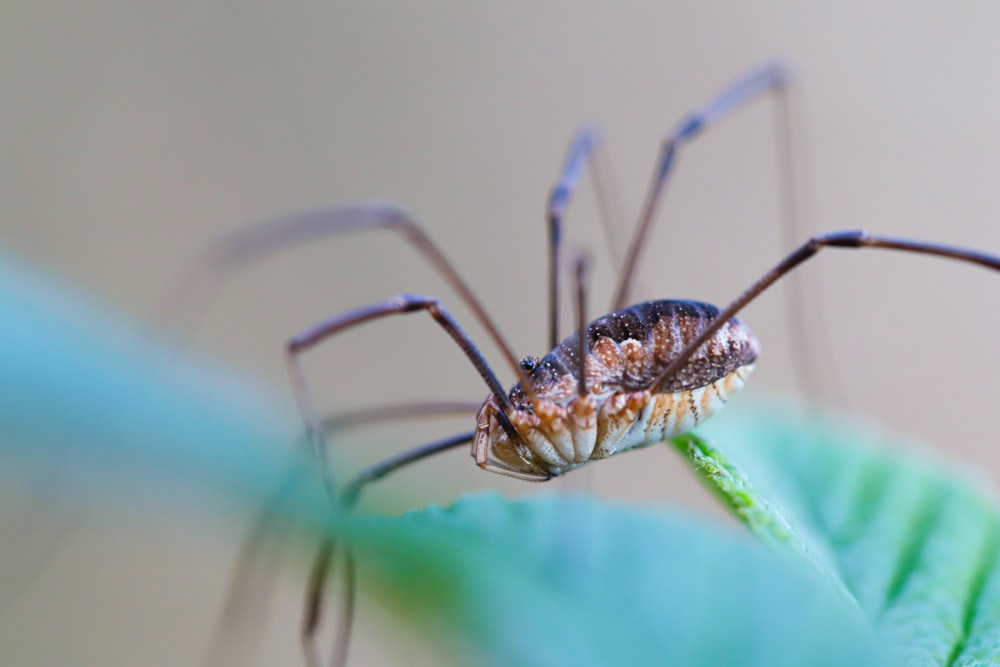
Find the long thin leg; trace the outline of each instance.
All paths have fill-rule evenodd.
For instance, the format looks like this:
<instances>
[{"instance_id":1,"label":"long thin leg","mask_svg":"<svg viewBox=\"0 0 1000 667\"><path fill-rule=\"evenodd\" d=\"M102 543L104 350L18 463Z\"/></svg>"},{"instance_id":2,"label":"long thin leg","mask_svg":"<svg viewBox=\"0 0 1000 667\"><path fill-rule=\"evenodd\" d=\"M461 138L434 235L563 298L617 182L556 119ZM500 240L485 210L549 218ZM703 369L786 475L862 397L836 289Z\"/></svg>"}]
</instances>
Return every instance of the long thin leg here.
<instances>
[{"instance_id":1,"label":"long thin leg","mask_svg":"<svg viewBox=\"0 0 1000 667\"><path fill-rule=\"evenodd\" d=\"M380 480L395 471L436 454L470 443L475 438L475 431L470 431L438 440L413 448L366 468L359 472L345 485L342 497L343 506L348 509L352 509L356 504L364 487L369 483Z\"/></svg>"},{"instance_id":2,"label":"long thin leg","mask_svg":"<svg viewBox=\"0 0 1000 667\"><path fill-rule=\"evenodd\" d=\"M300 482L300 471L295 470L255 517L236 560L237 565L228 587L224 605L203 664L211 666L244 664L253 654L252 648L248 648L259 635L264 622L261 614L269 593L275 557L271 548L276 545L275 533L279 527L280 507L288 492ZM439 401L420 401L392 404L342 413L324 418L322 427L326 433L341 432L369 424L402 419L435 417L473 413L480 408L480 402L443 400ZM238 646L239 656L233 654L233 646ZM307 626L304 613L303 627ZM316 608L320 610L321 600Z\"/></svg>"},{"instance_id":3,"label":"long thin leg","mask_svg":"<svg viewBox=\"0 0 1000 667\"><path fill-rule=\"evenodd\" d=\"M332 667L342 667L346 665L352 632L356 593L355 559L350 549L345 549L344 566L344 585L345 589L338 618L338 626L334 646L334 651L331 661Z\"/></svg>"},{"instance_id":4,"label":"long thin leg","mask_svg":"<svg viewBox=\"0 0 1000 667\"><path fill-rule=\"evenodd\" d=\"M240 547L234 570L227 587L223 605L215 624L202 664L206 667L217 667L243 665L249 663L257 652L262 629L266 626L279 550L280 513L278 508L300 475L290 475L279 491L272 496L253 518L251 526Z\"/></svg>"},{"instance_id":5,"label":"long thin leg","mask_svg":"<svg viewBox=\"0 0 1000 667\"><path fill-rule=\"evenodd\" d=\"M548 261L549 319L549 349L554 349L561 339L559 329L561 292L560 288L562 236L562 225L565 214L585 167L589 166L601 214L601 218L613 260L616 264L619 260L616 241L621 230L620 221L620 207L611 174L610 163L601 133L595 126L585 126L577 131L572 140L560 176L550 192L547 208L548 240L549 257Z\"/></svg>"},{"instance_id":6,"label":"long thin leg","mask_svg":"<svg viewBox=\"0 0 1000 667\"><path fill-rule=\"evenodd\" d=\"M602 225L610 255L612 269L616 275L621 269L624 255L623 240L625 225L625 217L622 211L621 199L606 142L602 141L596 146L593 159L590 163L592 180L601 215Z\"/></svg>"},{"instance_id":7,"label":"long thin leg","mask_svg":"<svg viewBox=\"0 0 1000 667\"><path fill-rule=\"evenodd\" d=\"M329 337L356 325L386 316L424 310L441 325L468 357L501 405L512 407L499 381L472 341L437 299L412 295L401 295L383 303L365 307L336 316L317 325L288 340L286 357L296 396L305 419L308 436L314 452L324 469L327 486L333 494L333 480L325 450L325 439L310 398L299 358L300 354ZM317 655L315 639L323 603L323 593L333 550L332 544L325 544L314 567L308 589L302 634L302 639L307 660L316 665ZM340 507L350 507L354 501L351 494L357 493L348 489L340 500ZM343 624L349 622L342 619L339 634L349 634L349 626L345 630ZM430 452L416 452L416 458L422 458L441 449ZM517 437L516 431L506 422L511 437ZM417 459L404 457L398 466ZM444 448L455 446L449 443ZM468 442L468 436L461 441Z\"/></svg>"},{"instance_id":8,"label":"long thin leg","mask_svg":"<svg viewBox=\"0 0 1000 667\"><path fill-rule=\"evenodd\" d=\"M419 446L366 468L357 474L344 488L341 498L341 506L348 512L356 505L361 492L366 485L382 478L403 467L436 454L467 444L473 440L476 432L466 432ZM322 545L312 568L307 590L301 637L304 651L310 666L320 665L316 643L316 635L322 615L325 588L336 545L330 540L325 540ZM338 623L337 635L331 665L340 666L345 664L353 618L355 584L353 570L353 557L349 549L345 547L345 591Z\"/></svg>"},{"instance_id":9,"label":"long thin leg","mask_svg":"<svg viewBox=\"0 0 1000 667\"><path fill-rule=\"evenodd\" d=\"M679 149L704 129L736 109L765 93L784 94L788 77L785 67L771 64L751 72L737 80L706 105L688 114L663 142L659 159L639 220L632 237L612 304L612 310L617 310L628 305L640 254L645 246L669 176L672 170ZM781 202L794 201L793 183L786 177L791 171L791 155L786 151L782 151L784 156L782 167L785 176L782 180L783 187L787 188L791 194L783 194ZM794 216L795 206L782 205L782 214ZM787 140L782 145L791 145Z\"/></svg>"},{"instance_id":10,"label":"long thin leg","mask_svg":"<svg viewBox=\"0 0 1000 667\"><path fill-rule=\"evenodd\" d=\"M300 633L300 637L307 664L311 667L317 667L320 662L315 639L321 619L325 586L327 578L335 553L335 543L328 539L323 541L310 573Z\"/></svg>"},{"instance_id":11,"label":"long thin leg","mask_svg":"<svg viewBox=\"0 0 1000 667\"><path fill-rule=\"evenodd\" d=\"M979 251L919 241L872 235L860 230L835 232L814 236L765 274L716 317L664 370L653 386L654 391L658 391L687 363L690 358L721 326L778 280L826 247L859 249L864 248L875 248L901 251L936 256L971 263L1000 272L1000 257Z\"/></svg>"},{"instance_id":12,"label":"long thin leg","mask_svg":"<svg viewBox=\"0 0 1000 667\"><path fill-rule=\"evenodd\" d=\"M589 258L581 253L576 259L574 266L574 277L576 297L577 330L578 338L578 366L577 370L578 378L578 397L584 397L588 395L587 376L587 361L589 351L587 341L586 287L589 268Z\"/></svg>"},{"instance_id":13,"label":"long thin leg","mask_svg":"<svg viewBox=\"0 0 1000 667\"><path fill-rule=\"evenodd\" d=\"M322 544L310 576L306 605L300 637L308 666L317 667L321 664L316 643L316 636L321 618L325 583L332 566L335 550L334 541L326 540ZM336 667L341 667L346 664L355 604L355 588L354 557L349 548L345 548L343 561L344 565L344 592L338 617L338 626L334 644L334 651L330 664Z\"/></svg>"},{"instance_id":14,"label":"long thin leg","mask_svg":"<svg viewBox=\"0 0 1000 667\"><path fill-rule=\"evenodd\" d=\"M534 402L533 392L515 354L468 285L409 212L394 204L382 202L362 202L353 204L331 205L286 215L240 229L220 238L207 251L169 302L166 312L171 313L172 320L182 329L194 320L222 279L241 267L281 249L330 235L375 229L386 229L397 232L418 251L458 294L490 336Z\"/></svg>"},{"instance_id":15,"label":"long thin leg","mask_svg":"<svg viewBox=\"0 0 1000 667\"><path fill-rule=\"evenodd\" d=\"M587 303L588 281L590 265L590 257L585 254L579 254L574 263L574 288L576 296L576 322L578 341L577 355L579 360L576 371L578 375L578 406L586 405L594 408L593 399L586 399L589 393L587 372L589 357L589 341L587 333L588 318L587 313ZM590 493L593 485L593 469L586 468L571 478L571 485L578 492ZM580 456L580 451L574 443L575 455Z\"/></svg>"},{"instance_id":16,"label":"long thin leg","mask_svg":"<svg viewBox=\"0 0 1000 667\"><path fill-rule=\"evenodd\" d=\"M332 478L325 450L325 441L312 403L299 359L300 354L325 339L350 327L375 319L391 315L408 313L422 310L426 311L440 324L467 356L502 406L508 410L512 409L512 405L502 386L485 359L468 336L436 298L412 295L401 295L386 302L362 308L339 315L289 339L286 358L296 397L305 420L309 440L328 477ZM530 384L525 388L530 391Z\"/></svg>"},{"instance_id":17,"label":"long thin leg","mask_svg":"<svg viewBox=\"0 0 1000 667\"><path fill-rule=\"evenodd\" d=\"M846 403L847 398L834 357L834 350L821 301L808 299L808 292L815 294L821 291L820 276L813 276L813 285L807 285L804 278L790 281L786 289L785 317L797 382L807 394L818 398L829 392L841 403ZM803 236L812 236L816 231L810 228L812 199L809 184L808 147L804 129L804 114L801 108L802 98L799 86L788 86L776 98L774 121L776 157L780 170L782 251L787 252L795 247Z\"/></svg>"},{"instance_id":18,"label":"long thin leg","mask_svg":"<svg viewBox=\"0 0 1000 667\"><path fill-rule=\"evenodd\" d=\"M328 484L332 485L332 477L325 451L325 440L310 398L304 374L299 359L300 354L328 337L353 326L382 317L425 310L439 323L463 351L489 387L491 392L505 409L510 410L513 406L499 381L473 342L436 298L412 295L400 295L383 303L365 307L336 316L288 340L286 358L296 397L305 420L309 440L317 457L325 468ZM529 383L525 388L528 394L534 393ZM518 437L512 427L509 434L513 437Z\"/></svg>"},{"instance_id":19,"label":"long thin leg","mask_svg":"<svg viewBox=\"0 0 1000 667\"><path fill-rule=\"evenodd\" d=\"M482 401L442 400L430 400L428 401L414 401L383 405L330 416L323 418L322 425L324 432L341 431L372 423L383 423L389 421L453 415L463 415L474 414L481 406Z\"/></svg>"},{"instance_id":20,"label":"long thin leg","mask_svg":"<svg viewBox=\"0 0 1000 667\"><path fill-rule=\"evenodd\" d=\"M560 177L550 192L547 210L549 260L548 261L549 319L549 349L554 349L560 341L559 327L561 294L560 286L562 235L562 224L565 213L583 171L591 155L601 140L599 132L594 127L584 127L573 137Z\"/></svg>"}]
</instances>

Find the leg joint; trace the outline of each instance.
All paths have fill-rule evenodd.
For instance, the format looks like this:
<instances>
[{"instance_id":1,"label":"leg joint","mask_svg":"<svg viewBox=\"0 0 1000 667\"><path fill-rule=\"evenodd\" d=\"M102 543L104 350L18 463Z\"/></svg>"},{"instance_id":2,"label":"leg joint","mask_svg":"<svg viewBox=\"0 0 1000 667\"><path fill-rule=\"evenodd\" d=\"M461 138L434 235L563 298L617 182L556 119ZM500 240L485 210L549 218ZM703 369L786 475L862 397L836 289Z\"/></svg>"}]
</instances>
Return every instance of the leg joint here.
<instances>
[{"instance_id":1,"label":"leg joint","mask_svg":"<svg viewBox=\"0 0 1000 667\"><path fill-rule=\"evenodd\" d=\"M828 233L813 237L812 242L823 246L840 247L859 248L869 244L869 235L862 230L846 230Z\"/></svg>"},{"instance_id":2,"label":"leg joint","mask_svg":"<svg viewBox=\"0 0 1000 667\"><path fill-rule=\"evenodd\" d=\"M420 310L428 310L435 312L439 309L440 301L436 298L420 295L406 294L402 294L392 299L393 305L397 307L399 312L412 312Z\"/></svg>"}]
</instances>

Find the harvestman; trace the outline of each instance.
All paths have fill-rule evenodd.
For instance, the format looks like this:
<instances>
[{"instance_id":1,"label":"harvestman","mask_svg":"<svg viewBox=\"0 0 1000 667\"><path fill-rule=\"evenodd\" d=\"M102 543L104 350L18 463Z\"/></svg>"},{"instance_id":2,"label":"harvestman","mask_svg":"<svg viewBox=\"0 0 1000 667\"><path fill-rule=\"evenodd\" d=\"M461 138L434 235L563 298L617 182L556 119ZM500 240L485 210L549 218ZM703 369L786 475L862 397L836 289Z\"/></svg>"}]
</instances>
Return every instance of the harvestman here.
<instances>
[{"instance_id":1,"label":"harvestman","mask_svg":"<svg viewBox=\"0 0 1000 667\"><path fill-rule=\"evenodd\" d=\"M443 451L471 444L475 463L485 470L528 481L546 481L588 462L657 443L687 431L722 408L730 396L742 387L757 358L757 343L752 332L734 315L780 279L824 248L883 248L960 260L1000 271L1000 257L972 250L853 231L840 231L813 236L767 272L724 309L693 301L657 300L628 306L637 266L680 147L731 111L767 93L780 100L782 156L785 175L784 217L794 212L790 142L787 132L787 72L774 64L744 75L705 106L689 114L664 140L651 184L626 254L610 314L585 323L585 259L575 261L577 331L559 343L560 283L563 216L580 177L600 140L594 130L584 129L573 139L561 177L551 192L548 207L549 354L518 359L473 292L412 216L402 208L387 203L362 203L327 207L281 217L223 237L208 253L204 265L214 279L280 248L332 234L375 229L391 229L412 245L451 286L491 338L516 376L517 383L507 392L481 352L437 298L405 294L335 316L291 338L287 344L287 364L315 457L322 466L330 497L341 507L352 508L364 486L402 467ZM325 431L332 426L378 419L423 416L469 409L466 403L437 403L388 406L324 424L313 407L300 362L303 352L347 329L382 317L424 311L454 340L487 385L490 394L480 406L475 429L412 449L360 471L342 490L337 488L326 456ZM302 630L308 664L319 664L315 643L322 607L322 594L334 547L329 542L322 547L310 579ZM345 663L353 603L353 563L349 552L344 556L347 582L333 665ZM205 290L185 291L205 299Z\"/></svg>"}]
</instances>

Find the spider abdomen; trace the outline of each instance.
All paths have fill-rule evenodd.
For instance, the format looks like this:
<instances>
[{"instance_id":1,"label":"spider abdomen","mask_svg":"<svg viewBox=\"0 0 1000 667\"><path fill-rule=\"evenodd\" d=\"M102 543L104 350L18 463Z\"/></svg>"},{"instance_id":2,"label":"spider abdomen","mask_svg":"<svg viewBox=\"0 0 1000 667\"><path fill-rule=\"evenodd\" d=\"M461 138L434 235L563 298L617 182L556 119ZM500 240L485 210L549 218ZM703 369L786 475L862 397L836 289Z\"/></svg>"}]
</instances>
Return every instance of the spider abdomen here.
<instances>
[{"instance_id":1,"label":"spider abdomen","mask_svg":"<svg viewBox=\"0 0 1000 667\"><path fill-rule=\"evenodd\" d=\"M616 391L638 391L649 389L669 363L718 316L719 310L713 305L693 301L660 300L649 301L613 312L594 321L587 328L587 351L586 370L588 391L597 394ZM750 329L734 317L694 354L681 370L665 383L662 390L679 391L703 387L727 375L738 367L754 363L758 353L758 344ZM562 342L539 362L531 374L532 384L538 397L564 403L577 393L579 367L577 333ZM525 401L524 392L517 385L510 394L516 405Z\"/></svg>"}]
</instances>

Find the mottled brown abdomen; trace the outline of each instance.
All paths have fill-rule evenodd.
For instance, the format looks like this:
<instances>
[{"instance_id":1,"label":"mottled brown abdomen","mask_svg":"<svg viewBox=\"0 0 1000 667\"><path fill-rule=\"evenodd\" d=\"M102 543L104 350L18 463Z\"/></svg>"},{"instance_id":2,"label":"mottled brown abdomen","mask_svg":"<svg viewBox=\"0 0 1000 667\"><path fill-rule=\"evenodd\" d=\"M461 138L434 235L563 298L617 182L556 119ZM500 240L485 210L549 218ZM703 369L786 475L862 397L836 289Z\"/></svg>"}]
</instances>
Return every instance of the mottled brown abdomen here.
<instances>
[{"instance_id":1,"label":"mottled brown abdomen","mask_svg":"<svg viewBox=\"0 0 1000 667\"><path fill-rule=\"evenodd\" d=\"M645 302L606 315L592 322L587 328L587 387L592 394L648 390L675 356L700 334L720 312L714 305L684 300L658 300ZM665 392L676 392L706 386L755 361L758 353L758 343L747 327L735 318L719 329L661 389ZM576 394L579 363L577 334L572 334L536 364L530 376L538 397L564 404ZM522 409L531 409L519 385L511 390L511 399Z\"/></svg>"}]
</instances>

